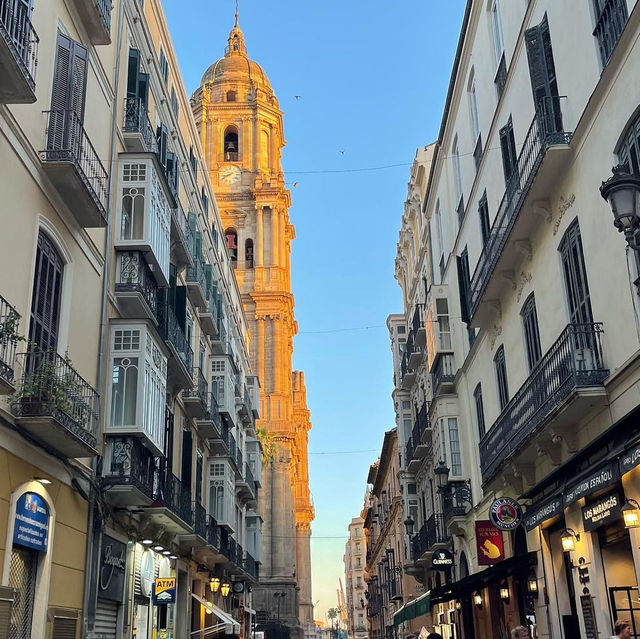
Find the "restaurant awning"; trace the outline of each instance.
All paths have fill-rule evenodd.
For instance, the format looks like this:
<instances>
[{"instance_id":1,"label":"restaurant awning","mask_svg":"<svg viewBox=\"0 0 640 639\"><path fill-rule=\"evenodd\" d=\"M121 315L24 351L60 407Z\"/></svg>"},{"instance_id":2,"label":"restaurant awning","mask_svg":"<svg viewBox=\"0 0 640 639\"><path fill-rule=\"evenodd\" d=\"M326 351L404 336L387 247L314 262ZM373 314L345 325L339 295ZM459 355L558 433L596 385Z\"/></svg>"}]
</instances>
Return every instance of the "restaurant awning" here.
<instances>
[{"instance_id":1,"label":"restaurant awning","mask_svg":"<svg viewBox=\"0 0 640 639\"><path fill-rule=\"evenodd\" d=\"M198 601L207 611L207 612L215 614L222 623L211 627L223 630L225 634L229 634L240 635L240 624L233 617L211 602L206 600L192 592L192 597Z\"/></svg>"},{"instance_id":2,"label":"restaurant awning","mask_svg":"<svg viewBox=\"0 0 640 639\"><path fill-rule=\"evenodd\" d=\"M397 626L406 621L408 621L429 613L431 609L430 591L426 593L402 606L399 610L394 613L394 626Z\"/></svg>"}]
</instances>

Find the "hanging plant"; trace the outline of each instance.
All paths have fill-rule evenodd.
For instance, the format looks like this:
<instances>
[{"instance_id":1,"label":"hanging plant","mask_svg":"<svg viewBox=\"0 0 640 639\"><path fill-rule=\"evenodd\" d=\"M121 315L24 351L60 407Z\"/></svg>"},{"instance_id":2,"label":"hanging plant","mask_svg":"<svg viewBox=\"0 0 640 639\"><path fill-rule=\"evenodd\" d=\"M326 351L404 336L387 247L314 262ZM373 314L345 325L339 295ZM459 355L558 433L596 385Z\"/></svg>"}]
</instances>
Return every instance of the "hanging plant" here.
<instances>
[{"instance_id":1,"label":"hanging plant","mask_svg":"<svg viewBox=\"0 0 640 639\"><path fill-rule=\"evenodd\" d=\"M262 457L263 463L269 463L274 461L277 453L277 441L274 433L265 428L257 428L257 435L262 447Z\"/></svg>"}]
</instances>

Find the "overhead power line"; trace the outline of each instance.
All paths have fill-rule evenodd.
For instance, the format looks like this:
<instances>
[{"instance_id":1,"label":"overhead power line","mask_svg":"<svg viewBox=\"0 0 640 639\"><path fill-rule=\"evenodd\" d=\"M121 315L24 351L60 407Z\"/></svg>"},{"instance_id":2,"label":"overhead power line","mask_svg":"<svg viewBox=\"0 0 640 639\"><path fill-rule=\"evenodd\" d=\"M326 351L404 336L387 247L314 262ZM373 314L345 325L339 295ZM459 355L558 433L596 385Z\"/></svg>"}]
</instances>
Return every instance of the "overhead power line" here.
<instances>
[{"instance_id":1,"label":"overhead power line","mask_svg":"<svg viewBox=\"0 0 640 639\"><path fill-rule=\"evenodd\" d=\"M331 329L314 331L302 331L298 333L298 335L307 334L323 334L343 332L354 331L367 330L375 328L384 328L387 326L384 324L380 325L374 325L354 327L342 328Z\"/></svg>"}]
</instances>

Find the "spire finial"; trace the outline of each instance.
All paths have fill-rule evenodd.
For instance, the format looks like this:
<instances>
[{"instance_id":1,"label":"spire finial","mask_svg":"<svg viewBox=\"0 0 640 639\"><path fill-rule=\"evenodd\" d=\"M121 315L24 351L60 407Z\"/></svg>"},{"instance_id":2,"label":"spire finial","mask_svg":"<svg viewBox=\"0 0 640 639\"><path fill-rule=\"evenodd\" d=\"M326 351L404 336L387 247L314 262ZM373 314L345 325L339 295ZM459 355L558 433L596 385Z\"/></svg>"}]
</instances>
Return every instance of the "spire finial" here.
<instances>
[{"instance_id":1,"label":"spire finial","mask_svg":"<svg viewBox=\"0 0 640 639\"><path fill-rule=\"evenodd\" d=\"M236 0L236 4L235 23L235 27L238 28L239 26L239 0Z\"/></svg>"}]
</instances>

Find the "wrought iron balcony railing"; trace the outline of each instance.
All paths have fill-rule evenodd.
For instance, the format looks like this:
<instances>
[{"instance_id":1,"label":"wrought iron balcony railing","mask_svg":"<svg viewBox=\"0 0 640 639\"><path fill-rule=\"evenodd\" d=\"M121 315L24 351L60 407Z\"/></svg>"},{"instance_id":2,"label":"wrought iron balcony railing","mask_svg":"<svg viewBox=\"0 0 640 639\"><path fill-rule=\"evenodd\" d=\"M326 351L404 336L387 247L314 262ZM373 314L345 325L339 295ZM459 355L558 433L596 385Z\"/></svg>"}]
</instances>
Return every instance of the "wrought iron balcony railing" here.
<instances>
[{"instance_id":1,"label":"wrought iron balcony railing","mask_svg":"<svg viewBox=\"0 0 640 639\"><path fill-rule=\"evenodd\" d=\"M193 518L194 533L198 535L203 539L207 539L207 516L205 507L198 503L194 503Z\"/></svg>"},{"instance_id":2,"label":"wrought iron balcony railing","mask_svg":"<svg viewBox=\"0 0 640 639\"><path fill-rule=\"evenodd\" d=\"M126 134L138 134L143 142L144 151L148 152L157 153L158 148L154 130L149 119L147 108L143 100L137 97L126 97L124 104L124 125L123 132Z\"/></svg>"},{"instance_id":3,"label":"wrought iron balcony railing","mask_svg":"<svg viewBox=\"0 0 640 639\"><path fill-rule=\"evenodd\" d=\"M201 368L197 367L193 369L194 384L192 388L185 389L183 392L183 398L195 399L199 400L203 407L209 408L210 404L210 397L208 389L208 384Z\"/></svg>"},{"instance_id":4,"label":"wrought iron balcony railing","mask_svg":"<svg viewBox=\"0 0 640 639\"><path fill-rule=\"evenodd\" d=\"M432 375L432 386L434 396L437 396L442 388L443 384L449 384L453 383L455 376L454 356L453 353L440 353L433 368Z\"/></svg>"},{"instance_id":5,"label":"wrought iron balcony railing","mask_svg":"<svg viewBox=\"0 0 640 639\"><path fill-rule=\"evenodd\" d=\"M12 387L15 375L15 363L17 346L19 339L19 330L20 316L14 307L0 295L0 379L4 381Z\"/></svg>"},{"instance_id":6,"label":"wrought iron balcony railing","mask_svg":"<svg viewBox=\"0 0 640 639\"><path fill-rule=\"evenodd\" d=\"M595 4L601 7L597 19L595 29L593 33L598 40L601 57L603 66L606 66L621 35L625 27L628 18L627 5L626 0L601 0Z\"/></svg>"},{"instance_id":7,"label":"wrought iron balcony railing","mask_svg":"<svg viewBox=\"0 0 640 639\"><path fill-rule=\"evenodd\" d=\"M518 157L517 167L507 185L488 239L484 246L472 278L470 288L470 312L472 316L478 308L482 296L487 286L517 218L528 195L530 189L549 147L555 145L568 145L573 134L562 131L562 115L559 101L563 96L544 98L539 105Z\"/></svg>"},{"instance_id":8,"label":"wrought iron balcony railing","mask_svg":"<svg viewBox=\"0 0 640 639\"><path fill-rule=\"evenodd\" d=\"M156 315L158 308L158 287L155 278L142 253L138 251L119 252L120 265L118 278L115 285L115 291L139 293L145 300L153 314Z\"/></svg>"},{"instance_id":9,"label":"wrought iron balcony railing","mask_svg":"<svg viewBox=\"0 0 640 639\"><path fill-rule=\"evenodd\" d=\"M569 324L554 343L532 370L528 378L505 407L493 425L480 442L480 456L482 477L484 484L493 477L506 459L517 452L540 430L551 413L577 389L602 385L609 372L604 366L601 342L602 324L598 323Z\"/></svg>"},{"instance_id":10,"label":"wrought iron balcony railing","mask_svg":"<svg viewBox=\"0 0 640 639\"><path fill-rule=\"evenodd\" d=\"M430 427L430 423L428 413L428 404L424 403L417 415L411 434L406 446L406 461L408 465L414 457L415 452L418 446L422 444L424 434Z\"/></svg>"},{"instance_id":11,"label":"wrought iron balcony railing","mask_svg":"<svg viewBox=\"0 0 640 639\"><path fill-rule=\"evenodd\" d=\"M430 516L412 540L412 556L414 561L420 559L426 552L430 550L437 544L445 543L448 539L444 522L444 518L442 514L437 513Z\"/></svg>"},{"instance_id":12,"label":"wrought iron balcony railing","mask_svg":"<svg viewBox=\"0 0 640 639\"><path fill-rule=\"evenodd\" d=\"M443 513L445 525L454 517L460 517L465 516L473 504L472 497L470 480L453 480L448 483L443 490Z\"/></svg>"},{"instance_id":13,"label":"wrought iron balcony railing","mask_svg":"<svg viewBox=\"0 0 640 639\"><path fill-rule=\"evenodd\" d=\"M109 465L106 469L104 483L109 486L131 486L136 488L150 499L153 497L154 481L156 470L156 460L152 454L136 437L108 437L107 444L111 450L111 460Z\"/></svg>"},{"instance_id":14,"label":"wrought iron balcony railing","mask_svg":"<svg viewBox=\"0 0 640 639\"><path fill-rule=\"evenodd\" d=\"M417 304L416 303L411 325L411 332L416 336L419 330L425 327L424 312L424 304Z\"/></svg>"},{"instance_id":15,"label":"wrought iron balcony railing","mask_svg":"<svg viewBox=\"0 0 640 639\"><path fill-rule=\"evenodd\" d=\"M29 4L18 0L0 0L0 35L4 40L22 74L27 85L29 95L20 98L20 102L35 102L35 75L38 58L38 51L39 39L31 22L31 13ZM11 87L7 86L0 79L0 95L10 98L20 92Z\"/></svg>"},{"instance_id":16,"label":"wrought iron balcony railing","mask_svg":"<svg viewBox=\"0 0 640 639\"><path fill-rule=\"evenodd\" d=\"M179 357L189 374L192 375L193 369L193 351L177 318L175 312L166 299L160 299L158 305L158 316L159 328L162 338L173 346Z\"/></svg>"},{"instance_id":17,"label":"wrought iron balcony railing","mask_svg":"<svg viewBox=\"0 0 640 639\"><path fill-rule=\"evenodd\" d=\"M46 149L42 154L42 160L46 163L69 163L73 165L96 208L106 224L108 195L107 191L108 175L84 129L82 118L72 110L53 110L44 112L47 117Z\"/></svg>"},{"instance_id":18,"label":"wrought iron balcony railing","mask_svg":"<svg viewBox=\"0 0 640 639\"><path fill-rule=\"evenodd\" d=\"M170 510L189 526L193 525L193 513L191 507L191 492L175 475L161 471L156 472L156 505L162 505Z\"/></svg>"},{"instance_id":19,"label":"wrought iron balcony railing","mask_svg":"<svg viewBox=\"0 0 640 639\"><path fill-rule=\"evenodd\" d=\"M251 554L245 551L243 561L243 567L244 571L248 573L252 577L256 580L259 578L259 568L258 564Z\"/></svg>"},{"instance_id":20,"label":"wrought iron balcony railing","mask_svg":"<svg viewBox=\"0 0 640 639\"><path fill-rule=\"evenodd\" d=\"M208 545L209 545L218 550L220 549L221 543L221 530L216 521L210 514L207 519L207 524L206 537Z\"/></svg>"},{"instance_id":21,"label":"wrought iron balcony railing","mask_svg":"<svg viewBox=\"0 0 640 639\"><path fill-rule=\"evenodd\" d=\"M99 395L77 372L72 366L68 358L64 358L52 351L33 350L22 355L24 373L12 404L12 409L15 415L21 417L50 417L55 419L65 427L67 431L90 447L95 449L99 423Z\"/></svg>"}]
</instances>

